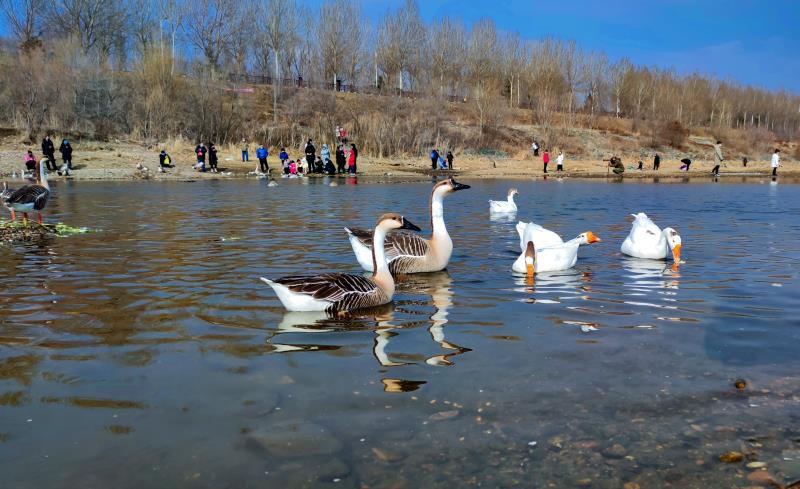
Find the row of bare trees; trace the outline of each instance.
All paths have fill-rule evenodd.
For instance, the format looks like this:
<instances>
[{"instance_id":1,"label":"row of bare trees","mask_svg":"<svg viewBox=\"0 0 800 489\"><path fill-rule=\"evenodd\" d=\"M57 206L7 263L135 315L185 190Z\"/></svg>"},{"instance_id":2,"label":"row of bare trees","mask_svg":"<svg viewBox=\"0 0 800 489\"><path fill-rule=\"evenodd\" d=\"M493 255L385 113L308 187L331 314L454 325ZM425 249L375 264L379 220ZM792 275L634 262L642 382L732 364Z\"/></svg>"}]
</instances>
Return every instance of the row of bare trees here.
<instances>
[{"instance_id":1,"label":"row of bare trees","mask_svg":"<svg viewBox=\"0 0 800 489\"><path fill-rule=\"evenodd\" d=\"M670 69L637 66L624 59L612 62L603 53L583 50L575 42L552 39L523 40L518 34L499 31L492 20L484 19L470 25L448 17L425 23L414 0L388 12L377 22L371 25L357 0L324 0L316 9L297 0L0 0L11 35L0 51L0 117L33 135L47 128L110 134L133 134L149 138L204 134L221 140L240 137L245 128L284 125L291 112L290 93L276 84L254 112L252 100L228 90L227 73L263 74L275 79L302 79L309 82L371 87L389 94L412 92L433 98L458 96L469 104L480 136L496 122L499 107L530 109L532 123L551 124L557 112L567 124L585 123L600 115L652 121L674 121L691 126L768 130L783 138L795 137L800 129L800 96L783 91L767 91L697 74L681 75Z\"/></svg>"}]
</instances>

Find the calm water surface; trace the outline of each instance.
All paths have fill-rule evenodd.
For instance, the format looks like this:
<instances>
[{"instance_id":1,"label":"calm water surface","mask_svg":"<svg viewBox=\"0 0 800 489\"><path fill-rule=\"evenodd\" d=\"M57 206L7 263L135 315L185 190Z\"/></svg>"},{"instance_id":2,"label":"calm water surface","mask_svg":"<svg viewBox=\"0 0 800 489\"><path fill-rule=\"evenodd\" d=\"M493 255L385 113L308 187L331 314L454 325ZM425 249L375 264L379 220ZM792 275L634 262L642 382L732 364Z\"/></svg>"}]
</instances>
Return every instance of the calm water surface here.
<instances>
[{"instance_id":1,"label":"calm water surface","mask_svg":"<svg viewBox=\"0 0 800 489\"><path fill-rule=\"evenodd\" d=\"M322 181L285 181L271 189L262 180L182 183L58 183L48 218L96 231L37 245L0 246L0 471L5 488L280 487L618 487L633 481L644 487L735 487L749 485L745 464L721 464L717 457L728 450L743 451L750 460L762 460L783 483L800 478L800 335L798 271L800 260L800 186L759 181L736 183L479 182L447 199L444 212L456 247L448 272L402 277L394 305L356 317L336 320L284 312L274 293L257 279L299 272L358 270L342 226L371 226L380 212L398 211L425 229L430 183L323 186ZM519 219L535 221L568 237L592 229L604 242L583 248L576 269L538 278L532 286L509 272L519 247L513 220L490 221L487 199L504 197L509 186L519 187ZM618 249L629 229L628 214L641 211L682 233L684 265L676 272L661 263L623 258ZM731 381L741 376L749 385L738 393Z\"/></svg>"}]
</instances>

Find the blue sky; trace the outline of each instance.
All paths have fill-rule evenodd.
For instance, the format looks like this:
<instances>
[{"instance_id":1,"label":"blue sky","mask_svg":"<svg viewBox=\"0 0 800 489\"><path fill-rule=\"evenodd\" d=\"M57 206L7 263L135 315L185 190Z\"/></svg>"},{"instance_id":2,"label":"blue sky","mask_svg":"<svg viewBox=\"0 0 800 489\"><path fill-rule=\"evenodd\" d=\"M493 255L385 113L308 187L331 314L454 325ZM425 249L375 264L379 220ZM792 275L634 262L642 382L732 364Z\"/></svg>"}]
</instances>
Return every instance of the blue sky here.
<instances>
[{"instance_id":1,"label":"blue sky","mask_svg":"<svg viewBox=\"0 0 800 489\"><path fill-rule=\"evenodd\" d=\"M492 18L500 29L518 33L525 38L535 39L549 36L560 39L577 41L583 49L603 51L613 60L628 56L636 64L672 67L679 73L698 72L770 89L785 89L800 94L800 0L718 0L548 0L419 0L420 11L426 21L448 16L471 23L484 17ZM405 0L365 0L361 3L366 14L376 21L389 9L403 4ZM311 4L319 4L322 0L312 0Z\"/></svg>"}]
</instances>

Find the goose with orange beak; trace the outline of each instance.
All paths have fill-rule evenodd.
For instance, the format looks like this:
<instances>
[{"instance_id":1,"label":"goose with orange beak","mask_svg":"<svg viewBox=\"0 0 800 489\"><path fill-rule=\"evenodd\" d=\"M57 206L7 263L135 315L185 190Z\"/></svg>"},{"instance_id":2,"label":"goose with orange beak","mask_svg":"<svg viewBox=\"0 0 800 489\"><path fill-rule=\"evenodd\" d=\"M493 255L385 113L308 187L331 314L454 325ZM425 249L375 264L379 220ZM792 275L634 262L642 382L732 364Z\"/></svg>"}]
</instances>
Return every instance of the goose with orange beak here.
<instances>
[{"instance_id":1,"label":"goose with orange beak","mask_svg":"<svg viewBox=\"0 0 800 489\"><path fill-rule=\"evenodd\" d=\"M671 254L675 264L681 263L681 253L682 241L680 236L676 230L670 227L661 229L644 213L632 214L634 219L630 233L621 246L621 250L623 254L639 258L663 260Z\"/></svg>"},{"instance_id":2,"label":"goose with orange beak","mask_svg":"<svg viewBox=\"0 0 800 489\"><path fill-rule=\"evenodd\" d=\"M512 266L512 272L525 274L530 277L538 273L566 270L572 268L577 261L578 250L581 245L590 244L601 241L590 230L564 243L538 248L534 239L529 239L528 235L523 236L526 244L524 249Z\"/></svg>"}]
</instances>

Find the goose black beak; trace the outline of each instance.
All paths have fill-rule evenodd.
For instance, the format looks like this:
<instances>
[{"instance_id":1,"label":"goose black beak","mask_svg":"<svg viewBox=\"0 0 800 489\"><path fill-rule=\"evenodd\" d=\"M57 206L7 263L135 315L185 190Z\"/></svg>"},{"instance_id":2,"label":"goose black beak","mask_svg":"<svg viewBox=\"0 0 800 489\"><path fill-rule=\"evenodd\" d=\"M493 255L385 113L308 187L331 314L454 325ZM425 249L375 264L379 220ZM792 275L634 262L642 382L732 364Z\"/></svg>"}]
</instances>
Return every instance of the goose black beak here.
<instances>
[{"instance_id":1,"label":"goose black beak","mask_svg":"<svg viewBox=\"0 0 800 489\"><path fill-rule=\"evenodd\" d=\"M456 181L451 179L451 185L453 189L453 191L465 190L470 188L470 186L466 184L462 184L457 182Z\"/></svg>"},{"instance_id":2,"label":"goose black beak","mask_svg":"<svg viewBox=\"0 0 800 489\"><path fill-rule=\"evenodd\" d=\"M403 224L401 228L399 229L405 229L415 231L421 231L421 229L403 217Z\"/></svg>"}]
</instances>

